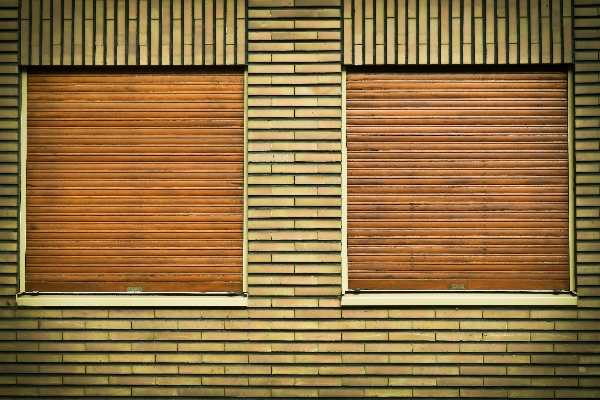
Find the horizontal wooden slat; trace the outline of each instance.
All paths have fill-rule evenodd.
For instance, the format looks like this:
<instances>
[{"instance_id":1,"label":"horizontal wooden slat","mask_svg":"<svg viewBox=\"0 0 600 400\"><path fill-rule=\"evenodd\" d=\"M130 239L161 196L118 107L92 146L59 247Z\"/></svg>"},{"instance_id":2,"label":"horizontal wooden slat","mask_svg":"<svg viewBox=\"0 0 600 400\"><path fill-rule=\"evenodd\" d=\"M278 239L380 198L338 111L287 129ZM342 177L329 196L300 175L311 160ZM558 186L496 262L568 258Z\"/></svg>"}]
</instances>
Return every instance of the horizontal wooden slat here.
<instances>
[{"instance_id":1,"label":"horizontal wooden slat","mask_svg":"<svg viewBox=\"0 0 600 400\"><path fill-rule=\"evenodd\" d=\"M242 292L244 153L243 73L239 71L214 74L187 70L183 73L135 72L84 73L80 70L73 73L47 73L35 71L28 76L27 246L26 252L26 290L57 292L125 292L128 286L141 286L143 292Z\"/></svg>"},{"instance_id":2,"label":"horizontal wooden slat","mask_svg":"<svg viewBox=\"0 0 600 400\"><path fill-rule=\"evenodd\" d=\"M451 284L467 285L468 290L565 290L569 289L568 243L567 82L565 73L474 74L444 73L347 73L347 114L348 269L350 289L381 290L449 290Z\"/></svg>"},{"instance_id":3,"label":"horizontal wooden slat","mask_svg":"<svg viewBox=\"0 0 600 400\"><path fill-rule=\"evenodd\" d=\"M70 281L47 282L42 280L34 280L28 286L28 290L44 292L126 292L128 287L142 287L144 292L239 292L239 289L242 285L241 278L226 276L219 282L219 275L211 276L209 281L203 282L194 281L190 282L175 281L169 282L164 281L158 282L150 282L138 280L134 280L125 282L110 282L106 280L102 280L102 282L85 282L76 280L78 277L70 277Z\"/></svg>"}]
</instances>

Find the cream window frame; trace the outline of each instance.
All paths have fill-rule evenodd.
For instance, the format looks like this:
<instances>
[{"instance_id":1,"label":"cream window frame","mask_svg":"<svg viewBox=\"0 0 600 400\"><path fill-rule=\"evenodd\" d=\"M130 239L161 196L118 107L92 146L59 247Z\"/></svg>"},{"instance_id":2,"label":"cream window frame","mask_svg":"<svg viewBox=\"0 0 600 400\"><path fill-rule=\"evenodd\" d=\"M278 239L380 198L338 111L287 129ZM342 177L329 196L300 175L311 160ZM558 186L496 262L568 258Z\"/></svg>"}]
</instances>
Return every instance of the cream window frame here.
<instances>
[{"instance_id":1,"label":"cream window frame","mask_svg":"<svg viewBox=\"0 0 600 400\"><path fill-rule=\"evenodd\" d=\"M348 239L347 230L348 224L347 215L348 211L347 202L347 155L346 132L346 69L342 68L342 287L341 306L348 306L499 306L577 306L575 258L575 234L574 155L574 94L573 67L570 65L568 72L568 169L569 223L569 242L570 292L566 293L511 291L494 292L472 291L379 291L375 290L363 291L352 291L348 289Z\"/></svg>"},{"instance_id":2,"label":"cream window frame","mask_svg":"<svg viewBox=\"0 0 600 400\"><path fill-rule=\"evenodd\" d=\"M122 293L90 293L86 292L76 293L38 293L25 291L26 216L26 180L27 146L27 70L23 68L20 78L21 88L21 98L19 168L20 172L19 188L19 284L16 302L18 306L41 307L180 307L248 307L248 301L248 239L247 235L248 197L248 172L247 168L248 160L248 109L247 105L248 81L247 67L244 72L244 190L243 199L244 203L243 216L243 292L230 295L221 292L185 293L144 293L140 292Z\"/></svg>"}]
</instances>

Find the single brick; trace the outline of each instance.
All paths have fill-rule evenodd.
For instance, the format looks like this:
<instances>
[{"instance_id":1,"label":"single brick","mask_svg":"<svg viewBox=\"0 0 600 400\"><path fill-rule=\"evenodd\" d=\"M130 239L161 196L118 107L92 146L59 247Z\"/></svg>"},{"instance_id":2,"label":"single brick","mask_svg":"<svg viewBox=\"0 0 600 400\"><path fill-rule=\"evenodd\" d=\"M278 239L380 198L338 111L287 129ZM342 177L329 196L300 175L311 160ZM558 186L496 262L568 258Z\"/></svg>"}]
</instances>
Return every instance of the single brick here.
<instances>
[{"instance_id":1,"label":"single brick","mask_svg":"<svg viewBox=\"0 0 600 400\"><path fill-rule=\"evenodd\" d=\"M292 362L300 363L319 364L338 364L342 362L342 358L341 355L333 354L299 354L292 357Z\"/></svg>"},{"instance_id":2,"label":"single brick","mask_svg":"<svg viewBox=\"0 0 600 400\"><path fill-rule=\"evenodd\" d=\"M154 375L158 374L162 375L171 374L178 374L178 366L174 365L132 365L132 373L135 374L150 375L154 374Z\"/></svg>"},{"instance_id":3,"label":"single brick","mask_svg":"<svg viewBox=\"0 0 600 400\"><path fill-rule=\"evenodd\" d=\"M412 397L412 389L388 388L379 388L375 389L369 388L365 388L365 397L386 397L395 398L408 397Z\"/></svg>"},{"instance_id":4,"label":"single brick","mask_svg":"<svg viewBox=\"0 0 600 400\"><path fill-rule=\"evenodd\" d=\"M471 354L437 354L436 359L437 363L450 364L472 364L483 363L483 355Z\"/></svg>"},{"instance_id":5,"label":"single brick","mask_svg":"<svg viewBox=\"0 0 600 400\"><path fill-rule=\"evenodd\" d=\"M436 332L435 335L435 340L438 341L479 341L483 340L483 334L479 332Z\"/></svg>"},{"instance_id":6,"label":"single brick","mask_svg":"<svg viewBox=\"0 0 600 400\"><path fill-rule=\"evenodd\" d=\"M460 387L469 386L483 386L484 382L484 378L474 377L466 377L460 376L462 377L439 377L435 379L435 385L440 386L456 386Z\"/></svg>"},{"instance_id":7,"label":"single brick","mask_svg":"<svg viewBox=\"0 0 600 400\"><path fill-rule=\"evenodd\" d=\"M417 321L413 321L413 329L428 330L454 330L459 329L460 321L451 321L437 320L429 321L425 320L421 321L415 320Z\"/></svg>"},{"instance_id":8,"label":"single brick","mask_svg":"<svg viewBox=\"0 0 600 400\"><path fill-rule=\"evenodd\" d=\"M459 393L459 389L454 389L430 388L426 389L415 388L413 391L413 397L458 397Z\"/></svg>"},{"instance_id":9,"label":"single brick","mask_svg":"<svg viewBox=\"0 0 600 400\"><path fill-rule=\"evenodd\" d=\"M365 394L365 390L360 388L320 388L318 391L318 397L335 397L344 398L363 397Z\"/></svg>"},{"instance_id":10,"label":"single brick","mask_svg":"<svg viewBox=\"0 0 600 400\"><path fill-rule=\"evenodd\" d=\"M541 386L546 387L550 386L569 387L577 387L579 384L579 379L577 378L552 377L547 377L545 378L532 378L531 380L532 386Z\"/></svg>"},{"instance_id":11,"label":"single brick","mask_svg":"<svg viewBox=\"0 0 600 400\"><path fill-rule=\"evenodd\" d=\"M269 331L267 332L249 332L248 335L250 336L247 338L251 341L294 341L294 332L275 332Z\"/></svg>"},{"instance_id":12,"label":"single brick","mask_svg":"<svg viewBox=\"0 0 600 400\"><path fill-rule=\"evenodd\" d=\"M584 365L576 366L578 365L572 365L568 366L555 366L555 374L558 375L600 375L600 366Z\"/></svg>"},{"instance_id":13,"label":"single brick","mask_svg":"<svg viewBox=\"0 0 600 400\"><path fill-rule=\"evenodd\" d=\"M294 345L294 351L301 353L311 353L318 352L319 348L317 343L302 343L296 342ZM290 346L289 343L272 343L271 346L271 351L275 353L276 352L285 352L290 350Z\"/></svg>"},{"instance_id":14,"label":"single brick","mask_svg":"<svg viewBox=\"0 0 600 400\"><path fill-rule=\"evenodd\" d=\"M39 390L39 396L51 396L59 398L73 397L78 396L84 396L85 392L84 388L56 387L40 387Z\"/></svg>"},{"instance_id":15,"label":"single brick","mask_svg":"<svg viewBox=\"0 0 600 400\"><path fill-rule=\"evenodd\" d=\"M258 398L265 398L271 396L271 390L267 388L236 388L226 387L225 390L225 395L229 397L239 397L254 396Z\"/></svg>"},{"instance_id":16,"label":"single brick","mask_svg":"<svg viewBox=\"0 0 600 400\"><path fill-rule=\"evenodd\" d=\"M87 386L88 385L108 385L109 381L108 376L80 375L74 375L72 376L64 376L62 379L62 384L67 385Z\"/></svg>"},{"instance_id":17,"label":"single brick","mask_svg":"<svg viewBox=\"0 0 600 400\"><path fill-rule=\"evenodd\" d=\"M147 319L155 317L155 310L133 309L113 309L108 310L108 314L109 318L130 319Z\"/></svg>"},{"instance_id":18,"label":"single brick","mask_svg":"<svg viewBox=\"0 0 600 400\"><path fill-rule=\"evenodd\" d=\"M506 371L507 367L503 366L478 365L476 366L460 366L460 375L506 375Z\"/></svg>"},{"instance_id":19,"label":"single brick","mask_svg":"<svg viewBox=\"0 0 600 400\"><path fill-rule=\"evenodd\" d=\"M529 318L529 310L483 310L483 318L488 319L497 319L495 318L504 319L518 319Z\"/></svg>"},{"instance_id":20,"label":"single brick","mask_svg":"<svg viewBox=\"0 0 600 400\"><path fill-rule=\"evenodd\" d=\"M249 386L249 377L224 376L202 376L202 385L211 386Z\"/></svg>"},{"instance_id":21,"label":"single brick","mask_svg":"<svg viewBox=\"0 0 600 400\"><path fill-rule=\"evenodd\" d=\"M47 373L50 374L85 374L85 365L59 364L41 364L39 367L39 372L43 374Z\"/></svg>"},{"instance_id":22,"label":"single brick","mask_svg":"<svg viewBox=\"0 0 600 400\"><path fill-rule=\"evenodd\" d=\"M390 363L412 364L423 363L436 363L436 356L429 354L390 354Z\"/></svg>"},{"instance_id":23,"label":"single brick","mask_svg":"<svg viewBox=\"0 0 600 400\"><path fill-rule=\"evenodd\" d=\"M392 341L434 341L436 337L436 333L434 332L405 331L407 332L389 332L389 340Z\"/></svg>"},{"instance_id":24,"label":"single brick","mask_svg":"<svg viewBox=\"0 0 600 400\"><path fill-rule=\"evenodd\" d=\"M58 376L51 376L33 375L31 376L18 376L16 379L18 385L62 385L62 377Z\"/></svg>"},{"instance_id":25,"label":"single brick","mask_svg":"<svg viewBox=\"0 0 600 400\"><path fill-rule=\"evenodd\" d=\"M156 378L152 376L132 376L126 375L124 376L109 376L109 385L120 386L151 386L156 384Z\"/></svg>"},{"instance_id":26,"label":"single brick","mask_svg":"<svg viewBox=\"0 0 600 400\"><path fill-rule=\"evenodd\" d=\"M413 345L408 343L387 343L365 343L365 352L395 353L400 353L409 352L413 351Z\"/></svg>"},{"instance_id":27,"label":"single brick","mask_svg":"<svg viewBox=\"0 0 600 400\"><path fill-rule=\"evenodd\" d=\"M294 363L294 355L280 354L250 354L245 358L249 361L246 362L261 364L271 364L290 363ZM218 357L216 357L214 362L218 362Z\"/></svg>"},{"instance_id":28,"label":"single brick","mask_svg":"<svg viewBox=\"0 0 600 400\"><path fill-rule=\"evenodd\" d=\"M39 344L39 352L40 351L50 351L54 352L69 351L85 351L87 346L83 343L79 343L65 342L61 341L59 342L55 341L53 342L43 342ZM13 345L26 345L30 346L33 345L37 348L37 343L16 343ZM20 351L34 351L38 349L23 349ZM7 346L7 351L11 346Z\"/></svg>"},{"instance_id":29,"label":"single brick","mask_svg":"<svg viewBox=\"0 0 600 400\"><path fill-rule=\"evenodd\" d=\"M436 378L430 377L415 377L410 376L406 377L389 377L389 385L392 386L436 386Z\"/></svg>"},{"instance_id":30,"label":"single brick","mask_svg":"<svg viewBox=\"0 0 600 400\"><path fill-rule=\"evenodd\" d=\"M81 320L74 320L68 319L70 320L45 320L39 321L39 329L62 329L66 330L75 329L79 330L80 329L85 329L86 325L85 321Z\"/></svg>"},{"instance_id":31,"label":"single brick","mask_svg":"<svg viewBox=\"0 0 600 400\"><path fill-rule=\"evenodd\" d=\"M533 354L531 357L531 364L559 364L563 365L568 364L579 364L578 355L560 355L556 354L548 355L537 354Z\"/></svg>"},{"instance_id":32,"label":"single brick","mask_svg":"<svg viewBox=\"0 0 600 400\"><path fill-rule=\"evenodd\" d=\"M275 388L271 389L272 397L283 397L287 398L292 397L318 397L318 393L319 393L318 389L313 389L293 387L291 388Z\"/></svg>"},{"instance_id":33,"label":"single brick","mask_svg":"<svg viewBox=\"0 0 600 400\"><path fill-rule=\"evenodd\" d=\"M344 378L323 376L314 376L312 377L297 377L293 378L295 386L341 386Z\"/></svg>"},{"instance_id":34,"label":"single brick","mask_svg":"<svg viewBox=\"0 0 600 400\"><path fill-rule=\"evenodd\" d=\"M341 332L336 332L321 331L317 332L295 332L295 340L298 341L340 341L342 337Z\"/></svg>"},{"instance_id":35,"label":"single brick","mask_svg":"<svg viewBox=\"0 0 600 400\"><path fill-rule=\"evenodd\" d=\"M365 387L372 386L388 386L388 377L368 376L361 377L355 376L350 377L342 377L342 385L346 387L357 386Z\"/></svg>"},{"instance_id":36,"label":"single brick","mask_svg":"<svg viewBox=\"0 0 600 400\"><path fill-rule=\"evenodd\" d=\"M225 388L203 387L197 387L195 388L178 388L178 392L180 396L186 396L202 398L206 397L223 396L225 395Z\"/></svg>"},{"instance_id":37,"label":"single brick","mask_svg":"<svg viewBox=\"0 0 600 400\"><path fill-rule=\"evenodd\" d=\"M552 344L540 343L509 343L507 347L508 352L520 353L535 352L552 352L553 348Z\"/></svg>"},{"instance_id":38,"label":"single brick","mask_svg":"<svg viewBox=\"0 0 600 400\"><path fill-rule=\"evenodd\" d=\"M70 354L68 353L63 355L62 360L63 362L67 362L96 363L104 363L109 362L109 358L108 354L90 353L78 353Z\"/></svg>"},{"instance_id":39,"label":"single brick","mask_svg":"<svg viewBox=\"0 0 600 400\"><path fill-rule=\"evenodd\" d=\"M366 321L366 329L387 329L391 330L408 329L412 329L412 322L408 320L388 320L372 320Z\"/></svg>"},{"instance_id":40,"label":"single brick","mask_svg":"<svg viewBox=\"0 0 600 400\"><path fill-rule=\"evenodd\" d=\"M439 352L446 353L455 352L459 352L459 344L455 343L414 343L413 346L413 352Z\"/></svg>"},{"instance_id":41,"label":"single brick","mask_svg":"<svg viewBox=\"0 0 600 400\"><path fill-rule=\"evenodd\" d=\"M435 310L435 318L445 318L449 319L452 318L463 319L478 318L482 318L482 310L471 310L454 309L450 310Z\"/></svg>"},{"instance_id":42,"label":"single brick","mask_svg":"<svg viewBox=\"0 0 600 400\"><path fill-rule=\"evenodd\" d=\"M92 331L65 331L62 336L64 340L75 340L84 341L105 340L109 340L109 333L100 331L96 332Z\"/></svg>"},{"instance_id":43,"label":"single brick","mask_svg":"<svg viewBox=\"0 0 600 400\"><path fill-rule=\"evenodd\" d=\"M507 321L500 321L476 320L474 321L460 321L460 329L471 330L507 330Z\"/></svg>"},{"instance_id":44,"label":"single brick","mask_svg":"<svg viewBox=\"0 0 600 400\"><path fill-rule=\"evenodd\" d=\"M17 355L16 361L20 363L55 363L63 361L63 355L61 354L34 353L21 353Z\"/></svg>"},{"instance_id":45,"label":"single brick","mask_svg":"<svg viewBox=\"0 0 600 400\"><path fill-rule=\"evenodd\" d=\"M388 334L389 333L385 332L358 331L360 332L342 332L342 340L345 341L388 341Z\"/></svg>"},{"instance_id":46,"label":"single brick","mask_svg":"<svg viewBox=\"0 0 600 400\"><path fill-rule=\"evenodd\" d=\"M506 398L508 395L508 391L505 389L475 388L466 388L464 389L460 389L459 393L460 397L469 398Z\"/></svg>"},{"instance_id":47,"label":"single brick","mask_svg":"<svg viewBox=\"0 0 600 400\"><path fill-rule=\"evenodd\" d=\"M414 370L412 371L413 375L459 375L459 366L437 366L421 365L411 367Z\"/></svg>"},{"instance_id":48,"label":"single brick","mask_svg":"<svg viewBox=\"0 0 600 400\"><path fill-rule=\"evenodd\" d=\"M531 334L527 332L484 332L483 335L483 340L486 341L529 341Z\"/></svg>"},{"instance_id":49,"label":"single brick","mask_svg":"<svg viewBox=\"0 0 600 400\"><path fill-rule=\"evenodd\" d=\"M506 352L506 343L488 343L490 342L471 343L461 342L459 345L461 352Z\"/></svg>"},{"instance_id":50,"label":"single brick","mask_svg":"<svg viewBox=\"0 0 600 400\"><path fill-rule=\"evenodd\" d=\"M489 364L521 364L530 362L530 356L526 355L510 355L484 355L484 363Z\"/></svg>"},{"instance_id":51,"label":"single brick","mask_svg":"<svg viewBox=\"0 0 600 400\"><path fill-rule=\"evenodd\" d=\"M554 330L554 322L550 321L508 321L508 329L511 330Z\"/></svg>"},{"instance_id":52,"label":"single brick","mask_svg":"<svg viewBox=\"0 0 600 400\"><path fill-rule=\"evenodd\" d=\"M573 332L531 332L531 341L546 341L550 342L565 341L577 341L577 333Z\"/></svg>"},{"instance_id":53,"label":"single brick","mask_svg":"<svg viewBox=\"0 0 600 400\"><path fill-rule=\"evenodd\" d=\"M111 396L109 397L116 396L126 396L128 397L132 395L131 388L127 388L121 387L122 388L106 387L95 387L85 387L84 390L85 396L94 396L101 397Z\"/></svg>"},{"instance_id":54,"label":"single brick","mask_svg":"<svg viewBox=\"0 0 600 400\"><path fill-rule=\"evenodd\" d=\"M184 363L198 363L202 362L202 354L187 354L179 353L177 354L156 354L156 363L177 363L179 364Z\"/></svg>"},{"instance_id":55,"label":"single brick","mask_svg":"<svg viewBox=\"0 0 600 400\"><path fill-rule=\"evenodd\" d=\"M507 374L510 375L554 375L554 367L549 366L527 365L519 365L515 366L507 366Z\"/></svg>"},{"instance_id":56,"label":"single brick","mask_svg":"<svg viewBox=\"0 0 600 400\"><path fill-rule=\"evenodd\" d=\"M256 342L254 343L225 343L225 351L230 352L271 352L271 343L260 343Z\"/></svg>"},{"instance_id":57,"label":"single brick","mask_svg":"<svg viewBox=\"0 0 600 400\"><path fill-rule=\"evenodd\" d=\"M500 386L505 387L526 386L531 386L531 378L519 377L485 377L484 382L485 386Z\"/></svg>"},{"instance_id":58,"label":"single brick","mask_svg":"<svg viewBox=\"0 0 600 400\"><path fill-rule=\"evenodd\" d=\"M318 367L318 374L321 375L365 375L365 366L345 365L340 365L338 366L322 366Z\"/></svg>"},{"instance_id":59,"label":"single brick","mask_svg":"<svg viewBox=\"0 0 600 400\"><path fill-rule=\"evenodd\" d=\"M575 398L588 398L595 399L600 398L600 389L591 389L580 388L576 389L563 389L555 390L555 397L558 398L574 399Z\"/></svg>"},{"instance_id":60,"label":"single brick","mask_svg":"<svg viewBox=\"0 0 600 400\"><path fill-rule=\"evenodd\" d=\"M530 315L532 319L577 319L578 311L576 310L562 310L553 309L549 310L531 310Z\"/></svg>"},{"instance_id":61,"label":"single brick","mask_svg":"<svg viewBox=\"0 0 600 400\"><path fill-rule=\"evenodd\" d=\"M265 365L225 365L225 374L230 375L244 375L248 374L253 375L269 375L271 372L271 366Z\"/></svg>"},{"instance_id":62,"label":"single brick","mask_svg":"<svg viewBox=\"0 0 600 400\"><path fill-rule=\"evenodd\" d=\"M203 359L202 357L204 363L222 363L226 364L237 363L247 363L249 358L248 354L231 354L218 353L214 354L203 354Z\"/></svg>"},{"instance_id":63,"label":"single brick","mask_svg":"<svg viewBox=\"0 0 600 400\"><path fill-rule=\"evenodd\" d=\"M225 373L225 366L219 365L207 365L191 364L189 365L183 365L179 366L179 373L183 374L212 375L219 375Z\"/></svg>"},{"instance_id":64,"label":"single brick","mask_svg":"<svg viewBox=\"0 0 600 400\"><path fill-rule=\"evenodd\" d=\"M109 340L129 341L150 340L154 340L154 333L149 331L145 332L133 331L112 331L108 333Z\"/></svg>"}]
</instances>

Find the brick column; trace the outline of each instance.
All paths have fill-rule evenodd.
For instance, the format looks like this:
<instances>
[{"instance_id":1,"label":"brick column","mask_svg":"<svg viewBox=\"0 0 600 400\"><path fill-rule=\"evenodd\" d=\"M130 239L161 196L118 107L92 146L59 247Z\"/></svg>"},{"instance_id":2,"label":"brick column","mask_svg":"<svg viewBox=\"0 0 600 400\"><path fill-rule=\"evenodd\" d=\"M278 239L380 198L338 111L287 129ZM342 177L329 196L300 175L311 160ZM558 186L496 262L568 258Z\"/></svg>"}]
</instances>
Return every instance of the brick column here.
<instances>
[{"instance_id":1,"label":"brick column","mask_svg":"<svg viewBox=\"0 0 600 400\"><path fill-rule=\"evenodd\" d=\"M576 240L577 290L579 294L579 305L587 307L600 307L600 140L600 2L582 1L575 1L574 13L575 57L575 163L576 229L577 233Z\"/></svg>"},{"instance_id":2,"label":"brick column","mask_svg":"<svg viewBox=\"0 0 600 400\"><path fill-rule=\"evenodd\" d=\"M0 295L9 295L9 302L14 302L14 295L17 289L17 265L18 191L19 111L19 95L20 91L18 67L19 29L18 16L19 12L17 0L7 0L0 2L0 139L1 143L0 154L0 205L1 209L0 224ZM2 305L7 305L4 300Z\"/></svg>"},{"instance_id":3,"label":"brick column","mask_svg":"<svg viewBox=\"0 0 600 400\"><path fill-rule=\"evenodd\" d=\"M341 43L340 0L249 0L248 5L248 111L249 277L249 289L252 307L297 307L296 311L281 310L282 315L300 317L321 315L334 317L340 316L340 309L315 311L309 307L339 307L341 244Z\"/></svg>"}]
</instances>

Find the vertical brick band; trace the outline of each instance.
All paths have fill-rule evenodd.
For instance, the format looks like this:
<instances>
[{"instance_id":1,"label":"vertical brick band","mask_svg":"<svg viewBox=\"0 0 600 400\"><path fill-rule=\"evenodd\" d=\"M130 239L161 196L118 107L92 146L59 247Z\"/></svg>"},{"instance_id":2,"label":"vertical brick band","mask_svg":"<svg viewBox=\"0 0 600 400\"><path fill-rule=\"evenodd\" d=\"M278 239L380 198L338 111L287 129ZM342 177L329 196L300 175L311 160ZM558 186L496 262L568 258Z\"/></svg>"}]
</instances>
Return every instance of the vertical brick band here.
<instances>
[{"instance_id":1,"label":"vertical brick band","mask_svg":"<svg viewBox=\"0 0 600 400\"><path fill-rule=\"evenodd\" d=\"M315 313L302 307L339 306L341 218L340 209L341 178L340 151L341 123L340 5L338 0L317 1L313 0L277 1L250 0L248 13L249 37L248 101L249 199L249 291L255 305L278 307L300 307L294 315L300 317ZM339 316L339 310L331 310L330 316Z\"/></svg>"}]
</instances>

